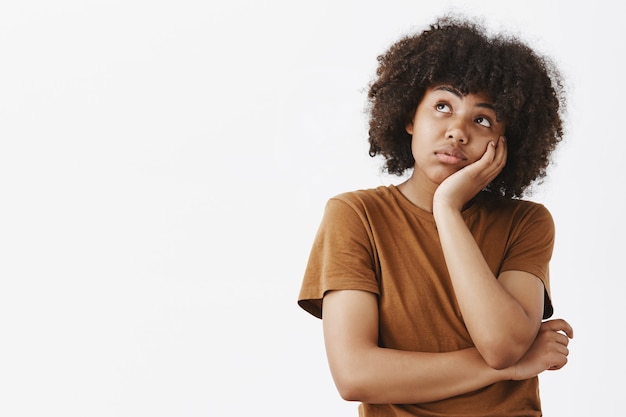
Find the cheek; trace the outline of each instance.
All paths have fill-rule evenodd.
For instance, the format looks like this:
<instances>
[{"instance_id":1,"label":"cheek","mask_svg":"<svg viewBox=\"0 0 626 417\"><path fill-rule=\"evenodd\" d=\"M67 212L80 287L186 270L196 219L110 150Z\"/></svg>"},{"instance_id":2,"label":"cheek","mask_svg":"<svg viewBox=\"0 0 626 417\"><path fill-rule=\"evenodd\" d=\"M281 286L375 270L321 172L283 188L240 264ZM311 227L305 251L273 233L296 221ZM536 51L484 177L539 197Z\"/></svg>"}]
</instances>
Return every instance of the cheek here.
<instances>
[{"instance_id":1,"label":"cheek","mask_svg":"<svg viewBox=\"0 0 626 417\"><path fill-rule=\"evenodd\" d=\"M472 163L478 161L484 155L488 148L490 142L494 140L493 138L481 138L480 140L476 140L471 144L471 148L467 150L468 157L471 164Z\"/></svg>"},{"instance_id":2,"label":"cheek","mask_svg":"<svg viewBox=\"0 0 626 417\"><path fill-rule=\"evenodd\" d=\"M506 130L506 125L502 123L498 123L497 128L496 126L495 132L498 137L503 136L505 136Z\"/></svg>"},{"instance_id":3,"label":"cheek","mask_svg":"<svg viewBox=\"0 0 626 417\"><path fill-rule=\"evenodd\" d=\"M427 150L423 140L420 140L420 135L415 133L412 137L411 142L411 151L413 156L416 160L426 152L427 152Z\"/></svg>"}]
</instances>

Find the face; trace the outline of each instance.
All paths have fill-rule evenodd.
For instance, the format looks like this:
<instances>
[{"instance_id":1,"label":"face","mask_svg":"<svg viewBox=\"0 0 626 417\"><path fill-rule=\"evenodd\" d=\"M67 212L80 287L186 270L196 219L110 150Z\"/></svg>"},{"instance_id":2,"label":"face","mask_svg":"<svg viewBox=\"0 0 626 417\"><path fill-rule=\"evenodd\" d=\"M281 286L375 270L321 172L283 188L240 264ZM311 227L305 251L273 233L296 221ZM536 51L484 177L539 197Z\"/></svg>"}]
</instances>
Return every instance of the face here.
<instances>
[{"instance_id":1,"label":"face","mask_svg":"<svg viewBox=\"0 0 626 417\"><path fill-rule=\"evenodd\" d=\"M412 153L416 162L412 178L436 186L451 174L476 161L484 154L490 141L497 143L500 136L504 135L506 124L497 121L493 103L487 94L482 93L463 95L456 89L448 85L436 85L427 89L423 98L417 108L412 121L406 127L407 132L412 135Z\"/></svg>"}]
</instances>

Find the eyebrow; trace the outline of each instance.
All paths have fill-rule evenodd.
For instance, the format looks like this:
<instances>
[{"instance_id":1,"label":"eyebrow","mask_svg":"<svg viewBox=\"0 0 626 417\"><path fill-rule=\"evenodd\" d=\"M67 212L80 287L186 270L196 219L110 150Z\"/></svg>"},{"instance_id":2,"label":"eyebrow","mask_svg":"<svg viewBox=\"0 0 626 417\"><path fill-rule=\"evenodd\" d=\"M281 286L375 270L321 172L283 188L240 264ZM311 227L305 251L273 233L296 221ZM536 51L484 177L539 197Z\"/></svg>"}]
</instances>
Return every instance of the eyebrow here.
<instances>
[{"instance_id":1,"label":"eyebrow","mask_svg":"<svg viewBox=\"0 0 626 417\"><path fill-rule=\"evenodd\" d=\"M464 95L457 89L451 86L447 85L443 85L435 88L435 91L439 90L449 92L462 99ZM494 111L495 111L495 108L493 104L486 102L480 102L475 106L490 109Z\"/></svg>"}]
</instances>

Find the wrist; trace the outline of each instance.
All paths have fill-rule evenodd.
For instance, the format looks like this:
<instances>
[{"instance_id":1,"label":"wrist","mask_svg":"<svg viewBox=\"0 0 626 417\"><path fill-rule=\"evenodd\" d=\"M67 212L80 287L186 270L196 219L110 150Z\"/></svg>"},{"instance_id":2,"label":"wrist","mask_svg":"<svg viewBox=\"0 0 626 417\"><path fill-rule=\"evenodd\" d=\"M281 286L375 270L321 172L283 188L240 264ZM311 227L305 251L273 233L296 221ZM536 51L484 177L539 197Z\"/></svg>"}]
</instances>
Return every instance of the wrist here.
<instances>
[{"instance_id":1,"label":"wrist","mask_svg":"<svg viewBox=\"0 0 626 417\"><path fill-rule=\"evenodd\" d=\"M446 201L444 201L437 199L433 199L433 206L432 210L436 222L444 220L444 218L461 214L461 208L458 208Z\"/></svg>"},{"instance_id":2,"label":"wrist","mask_svg":"<svg viewBox=\"0 0 626 417\"><path fill-rule=\"evenodd\" d=\"M518 380L517 375L517 364L515 364L501 370L502 372L502 377L506 380Z\"/></svg>"}]
</instances>

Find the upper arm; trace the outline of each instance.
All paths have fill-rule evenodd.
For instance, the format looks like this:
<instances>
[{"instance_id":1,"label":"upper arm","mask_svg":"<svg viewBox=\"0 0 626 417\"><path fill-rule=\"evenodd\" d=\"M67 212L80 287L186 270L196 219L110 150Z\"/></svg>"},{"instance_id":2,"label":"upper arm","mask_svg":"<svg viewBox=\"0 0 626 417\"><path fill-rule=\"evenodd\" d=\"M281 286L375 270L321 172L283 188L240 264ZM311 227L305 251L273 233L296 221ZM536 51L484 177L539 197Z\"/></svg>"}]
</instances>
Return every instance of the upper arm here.
<instances>
[{"instance_id":1,"label":"upper arm","mask_svg":"<svg viewBox=\"0 0 626 417\"><path fill-rule=\"evenodd\" d=\"M355 290L341 290L327 292L323 300L323 324L324 338L330 369L337 386L340 387L345 378L353 376L363 366L356 359L362 351L378 347L378 303L376 294L370 292Z\"/></svg>"},{"instance_id":2,"label":"upper arm","mask_svg":"<svg viewBox=\"0 0 626 417\"><path fill-rule=\"evenodd\" d=\"M539 300L543 300L543 310L541 318L545 319L551 317L553 309L550 297L550 288L549 265L552 257L555 240L555 227L553 218L547 208L541 205L535 204L522 213L509 237L512 243L506 250L506 255L500 268L505 272L500 275L511 274L517 275L522 274L541 283L541 288Z\"/></svg>"},{"instance_id":3,"label":"upper arm","mask_svg":"<svg viewBox=\"0 0 626 417\"><path fill-rule=\"evenodd\" d=\"M511 270L500 273L498 279L503 287L520 305L527 315L530 326L528 336L528 344L532 343L541 324L544 308L544 284L539 278L532 274L524 271Z\"/></svg>"}]
</instances>

